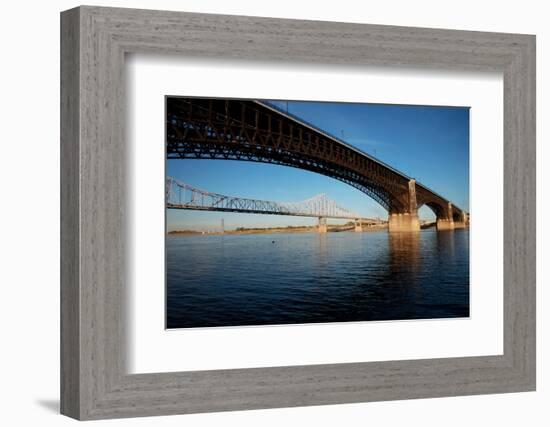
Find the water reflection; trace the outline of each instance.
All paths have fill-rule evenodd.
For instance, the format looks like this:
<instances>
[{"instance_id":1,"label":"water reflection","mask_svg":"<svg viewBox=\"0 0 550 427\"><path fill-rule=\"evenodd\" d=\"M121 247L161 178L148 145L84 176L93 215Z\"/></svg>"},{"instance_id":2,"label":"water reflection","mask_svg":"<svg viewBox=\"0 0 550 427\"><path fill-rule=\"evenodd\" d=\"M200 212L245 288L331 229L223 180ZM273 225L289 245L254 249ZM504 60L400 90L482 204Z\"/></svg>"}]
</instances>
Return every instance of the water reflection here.
<instances>
[{"instance_id":1,"label":"water reflection","mask_svg":"<svg viewBox=\"0 0 550 427\"><path fill-rule=\"evenodd\" d=\"M328 258L328 254L327 233L315 233L316 239L316 256L320 266L326 265Z\"/></svg>"},{"instance_id":2,"label":"water reflection","mask_svg":"<svg viewBox=\"0 0 550 427\"><path fill-rule=\"evenodd\" d=\"M455 233L462 233L457 230L456 232L453 230L449 230L436 233L437 239L437 248L441 253L443 257L448 258L454 258L455 244L454 239L455 241Z\"/></svg>"},{"instance_id":3,"label":"water reflection","mask_svg":"<svg viewBox=\"0 0 550 427\"><path fill-rule=\"evenodd\" d=\"M420 233L412 232L407 233L387 233L389 249L389 262L390 268L394 271L404 271L412 272L417 271L420 266L421 261L420 256Z\"/></svg>"}]
</instances>

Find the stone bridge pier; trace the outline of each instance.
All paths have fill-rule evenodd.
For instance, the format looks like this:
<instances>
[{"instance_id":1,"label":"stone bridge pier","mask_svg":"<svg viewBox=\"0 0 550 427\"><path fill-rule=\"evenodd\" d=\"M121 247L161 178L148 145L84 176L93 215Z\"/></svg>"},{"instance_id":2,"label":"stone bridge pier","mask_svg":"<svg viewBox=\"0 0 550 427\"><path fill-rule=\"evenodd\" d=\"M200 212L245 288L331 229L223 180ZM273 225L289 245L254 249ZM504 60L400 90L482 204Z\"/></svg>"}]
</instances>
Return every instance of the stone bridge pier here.
<instances>
[{"instance_id":1,"label":"stone bridge pier","mask_svg":"<svg viewBox=\"0 0 550 427\"><path fill-rule=\"evenodd\" d=\"M437 230L453 230L455 229L455 225L453 217L453 212L452 205L449 201L448 203L445 212L445 217L437 218L437 220L436 224Z\"/></svg>"},{"instance_id":2,"label":"stone bridge pier","mask_svg":"<svg viewBox=\"0 0 550 427\"><path fill-rule=\"evenodd\" d=\"M408 194L401 196L400 199L407 202L405 207L395 212L390 212L388 227L390 232L400 232L419 231L420 227L416 190L416 183L414 179L410 179L408 185ZM442 203L433 199L426 201L423 194L424 199L422 203L430 207L436 214L436 227L438 231L452 230L462 228L468 227L469 218L467 213L453 206L451 202Z\"/></svg>"},{"instance_id":3,"label":"stone bridge pier","mask_svg":"<svg viewBox=\"0 0 550 427\"><path fill-rule=\"evenodd\" d=\"M357 232L362 232L362 224L359 218L355 220L355 224L354 231Z\"/></svg>"},{"instance_id":4,"label":"stone bridge pier","mask_svg":"<svg viewBox=\"0 0 550 427\"><path fill-rule=\"evenodd\" d=\"M408 202L407 211L403 212L390 212L389 217L388 228L390 232L401 232L420 231L420 224L418 214L416 195L416 183L414 179L410 179L408 185Z\"/></svg>"},{"instance_id":5,"label":"stone bridge pier","mask_svg":"<svg viewBox=\"0 0 550 427\"><path fill-rule=\"evenodd\" d=\"M318 220L318 232L321 233L327 233L328 229L327 222L327 218L325 217L319 217Z\"/></svg>"},{"instance_id":6,"label":"stone bridge pier","mask_svg":"<svg viewBox=\"0 0 550 427\"><path fill-rule=\"evenodd\" d=\"M464 212L460 212L459 214L454 216L454 227L455 229L459 229L466 228L468 224L468 218L466 213Z\"/></svg>"}]
</instances>

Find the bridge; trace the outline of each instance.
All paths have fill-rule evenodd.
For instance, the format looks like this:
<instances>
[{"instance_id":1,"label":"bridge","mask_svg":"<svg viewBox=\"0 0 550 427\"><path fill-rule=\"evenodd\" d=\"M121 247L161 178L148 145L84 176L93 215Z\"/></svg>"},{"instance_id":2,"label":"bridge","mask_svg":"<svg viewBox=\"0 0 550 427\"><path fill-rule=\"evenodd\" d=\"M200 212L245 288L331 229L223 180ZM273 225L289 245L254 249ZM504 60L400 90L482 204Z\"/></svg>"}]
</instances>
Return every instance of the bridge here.
<instances>
[{"instance_id":1,"label":"bridge","mask_svg":"<svg viewBox=\"0 0 550 427\"><path fill-rule=\"evenodd\" d=\"M213 159L270 163L298 168L322 174L344 182L358 189L376 201L388 211L389 231L420 231L418 209L425 205L435 213L437 230L449 230L465 227L469 221L468 214L450 201L412 178L358 149L293 115L265 102L250 100L230 100L202 98L167 97L166 102L166 154L168 159Z\"/></svg>"},{"instance_id":2,"label":"bridge","mask_svg":"<svg viewBox=\"0 0 550 427\"><path fill-rule=\"evenodd\" d=\"M179 209L226 212L233 212L257 214L314 217L319 219L318 228L319 232L327 232L327 218L354 220L355 226L355 231L362 231L363 224L370 225L385 223L384 221L368 218L361 218L359 214L340 206L324 194L320 194L304 201L296 202L277 202L229 196L202 190L177 180L171 177L167 177L166 184L166 209Z\"/></svg>"}]
</instances>

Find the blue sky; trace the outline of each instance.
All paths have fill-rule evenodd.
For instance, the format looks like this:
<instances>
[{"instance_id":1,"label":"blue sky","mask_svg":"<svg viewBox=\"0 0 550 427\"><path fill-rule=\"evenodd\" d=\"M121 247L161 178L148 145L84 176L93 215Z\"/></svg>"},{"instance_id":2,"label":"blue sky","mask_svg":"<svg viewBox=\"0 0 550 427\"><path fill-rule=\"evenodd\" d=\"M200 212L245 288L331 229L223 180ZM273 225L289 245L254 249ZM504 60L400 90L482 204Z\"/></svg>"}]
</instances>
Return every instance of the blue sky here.
<instances>
[{"instance_id":1,"label":"blue sky","mask_svg":"<svg viewBox=\"0 0 550 427\"><path fill-rule=\"evenodd\" d=\"M442 107L313 102L268 101L377 158L429 187L465 210L469 211L469 109L465 107ZM251 162L214 160L187 160L167 160L167 174L201 189L233 196L288 202L304 200L321 193L325 193L340 205L355 211L365 217L387 218L387 211L363 193L346 184L325 176L295 168ZM224 219L226 230L241 226L252 227L299 225L314 225L317 219L308 218L228 213L167 210L167 230L184 229L213 230L220 227L221 219ZM418 214L425 219L434 218L430 208L423 207Z\"/></svg>"}]
</instances>

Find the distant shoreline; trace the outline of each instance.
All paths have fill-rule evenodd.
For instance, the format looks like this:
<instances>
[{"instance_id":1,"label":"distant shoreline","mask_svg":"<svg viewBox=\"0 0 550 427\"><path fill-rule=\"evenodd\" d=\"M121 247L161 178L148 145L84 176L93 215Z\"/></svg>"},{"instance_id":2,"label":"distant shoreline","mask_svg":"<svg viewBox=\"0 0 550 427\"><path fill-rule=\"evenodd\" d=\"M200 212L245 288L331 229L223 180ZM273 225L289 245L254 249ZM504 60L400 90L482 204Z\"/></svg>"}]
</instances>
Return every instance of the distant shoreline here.
<instances>
[{"instance_id":1,"label":"distant shoreline","mask_svg":"<svg viewBox=\"0 0 550 427\"><path fill-rule=\"evenodd\" d=\"M201 236L224 235L237 235L260 234L294 233L308 233L317 232L317 226L305 226L301 227L284 227L262 228L239 228L235 230L227 230L224 232L219 231L215 232L207 232L191 230L176 230L168 232L167 235L175 237L180 236ZM344 232L349 231L354 232L354 226L329 226L328 232ZM368 227L363 227L363 232L377 231L382 230L387 228L387 224Z\"/></svg>"}]
</instances>

